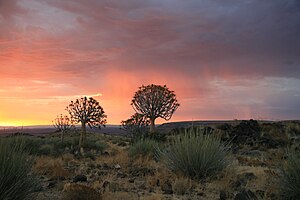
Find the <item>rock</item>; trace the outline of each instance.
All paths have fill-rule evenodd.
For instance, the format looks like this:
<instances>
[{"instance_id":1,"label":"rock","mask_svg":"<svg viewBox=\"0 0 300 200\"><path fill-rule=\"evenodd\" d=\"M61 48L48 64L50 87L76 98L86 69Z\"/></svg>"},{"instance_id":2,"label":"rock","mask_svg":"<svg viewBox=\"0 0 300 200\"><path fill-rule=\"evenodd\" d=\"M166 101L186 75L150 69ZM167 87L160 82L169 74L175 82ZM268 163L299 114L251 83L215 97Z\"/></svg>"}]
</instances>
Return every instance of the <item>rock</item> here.
<instances>
[{"instance_id":1,"label":"rock","mask_svg":"<svg viewBox=\"0 0 300 200\"><path fill-rule=\"evenodd\" d=\"M118 164L117 164L113 167L116 169L121 169L121 166Z\"/></svg>"},{"instance_id":2,"label":"rock","mask_svg":"<svg viewBox=\"0 0 300 200\"><path fill-rule=\"evenodd\" d=\"M249 172L247 172L240 175L248 181L250 181L254 179L258 179L257 178L254 174L255 173Z\"/></svg>"},{"instance_id":3,"label":"rock","mask_svg":"<svg viewBox=\"0 0 300 200\"><path fill-rule=\"evenodd\" d=\"M240 144L247 144L251 146L254 146L256 141L260 138L261 133L261 129L257 121L252 119L248 121L244 120L239 124L240 125L235 126L229 135L232 140L233 143Z\"/></svg>"},{"instance_id":4,"label":"rock","mask_svg":"<svg viewBox=\"0 0 300 200\"><path fill-rule=\"evenodd\" d=\"M130 177L128 181L131 183L134 183L135 179L135 177L131 177L131 179Z\"/></svg>"},{"instance_id":5,"label":"rock","mask_svg":"<svg viewBox=\"0 0 300 200\"><path fill-rule=\"evenodd\" d=\"M102 155L107 157L111 155L110 154L108 151L104 151L102 154Z\"/></svg>"},{"instance_id":6,"label":"rock","mask_svg":"<svg viewBox=\"0 0 300 200\"><path fill-rule=\"evenodd\" d=\"M117 178L126 178L127 176L127 174L122 172L118 172L117 174Z\"/></svg>"},{"instance_id":7,"label":"rock","mask_svg":"<svg viewBox=\"0 0 300 200\"><path fill-rule=\"evenodd\" d=\"M107 163L103 163L102 168L104 170L109 170L110 168Z\"/></svg>"},{"instance_id":8,"label":"rock","mask_svg":"<svg viewBox=\"0 0 300 200\"><path fill-rule=\"evenodd\" d=\"M258 199L254 193L250 190L242 190L242 191L236 194L234 200L251 200L249 199L254 200L258 200Z\"/></svg>"},{"instance_id":9,"label":"rock","mask_svg":"<svg viewBox=\"0 0 300 200\"><path fill-rule=\"evenodd\" d=\"M87 176L80 174L82 175L77 175L73 178L73 182L76 182L74 183L79 182L86 182L87 180Z\"/></svg>"},{"instance_id":10,"label":"rock","mask_svg":"<svg viewBox=\"0 0 300 200\"><path fill-rule=\"evenodd\" d=\"M257 178L252 172L245 172L247 173L239 174L237 177L236 181L232 183L232 188L235 188L233 189L238 190L245 187L249 181L250 181Z\"/></svg>"},{"instance_id":11,"label":"rock","mask_svg":"<svg viewBox=\"0 0 300 200\"><path fill-rule=\"evenodd\" d=\"M49 181L46 186L48 188L52 188L58 183L55 181Z\"/></svg>"},{"instance_id":12,"label":"rock","mask_svg":"<svg viewBox=\"0 0 300 200\"><path fill-rule=\"evenodd\" d=\"M163 182L165 183L161 185L161 190L162 190L164 194L173 194L172 184L168 181L165 181L167 182Z\"/></svg>"},{"instance_id":13,"label":"rock","mask_svg":"<svg viewBox=\"0 0 300 200\"><path fill-rule=\"evenodd\" d=\"M221 190L220 193L220 198L219 196L220 200L227 200L229 196L228 194L229 193L223 190Z\"/></svg>"},{"instance_id":14,"label":"rock","mask_svg":"<svg viewBox=\"0 0 300 200\"><path fill-rule=\"evenodd\" d=\"M104 189L108 187L110 184L110 182L108 181L104 181L102 185L102 186Z\"/></svg>"},{"instance_id":15,"label":"rock","mask_svg":"<svg viewBox=\"0 0 300 200\"><path fill-rule=\"evenodd\" d=\"M146 190L146 182L144 178L139 178L134 180L134 184L136 188L144 190L145 188Z\"/></svg>"}]
</instances>

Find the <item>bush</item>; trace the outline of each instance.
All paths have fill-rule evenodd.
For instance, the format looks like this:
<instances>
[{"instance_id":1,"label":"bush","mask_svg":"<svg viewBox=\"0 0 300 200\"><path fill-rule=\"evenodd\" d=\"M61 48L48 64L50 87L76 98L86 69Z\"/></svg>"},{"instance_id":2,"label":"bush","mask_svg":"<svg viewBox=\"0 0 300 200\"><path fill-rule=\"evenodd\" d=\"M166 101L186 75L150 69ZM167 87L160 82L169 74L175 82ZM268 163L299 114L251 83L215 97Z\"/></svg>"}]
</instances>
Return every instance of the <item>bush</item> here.
<instances>
[{"instance_id":1,"label":"bush","mask_svg":"<svg viewBox=\"0 0 300 200\"><path fill-rule=\"evenodd\" d=\"M42 144L43 146L44 142L44 141L40 138L32 136L13 136L6 138L6 143L9 143L14 146L19 146L18 148L21 148L19 147L23 148L21 149L27 152L31 155L37 155L39 154L39 150ZM20 143L22 145L20 146L19 145Z\"/></svg>"},{"instance_id":2,"label":"bush","mask_svg":"<svg viewBox=\"0 0 300 200\"><path fill-rule=\"evenodd\" d=\"M84 148L96 150L102 153L103 153L103 151L107 148L107 144L102 142L98 140L99 141L91 139L86 139L86 140L83 145L84 147Z\"/></svg>"},{"instance_id":3,"label":"bush","mask_svg":"<svg viewBox=\"0 0 300 200\"><path fill-rule=\"evenodd\" d=\"M172 170L181 172L187 176L198 179L204 178L212 175L222 170L227 166L228 162L227 160L229 152L229 146L221 143L221 139L218 137L210 134L204 135L202 129L198 128L199 129L185 129L183 134L178 135L174 136L174 138L171 142L170 146L162 151L160 151L161 158L165 159L167 166Z\"/></svg>"},{"instance_id":4,"label":"bush","mask_svg":"<svg viewBox=\"0 0 300 200\"><path fill-rule=\"evenodd\" d=\"M158 142L165 142L167 138L166 135L166 134L158 132L152 133L148 132L150 131L145 130L145 131L140 132L133 137L131 139L131 143L135 143L140 141L141 140L152 140Z\"/></svg>"},{"instance_id":5,"label":"bush","mask_svg":"<svg viewBox=\"0 0 300 200\"><path fill-rule=\"evenodd\" d=\"M95 144L95 149L101 153L102 154L107 147L107 144L103 142L99 141L98 140Z\"/></svg>"},{"instance_id":6,"label":"bush","mask_svg":"<svg viewBox=\"0 0 300 200\"><path fill-rule=\"evenodd\" d=\"M37 155L41 156L39 155L45 155L49 156L54 154L54 147L52 145L46 144L47 145L42 145L39 150L37 154Z\"/></svg>"},{"instance_id":7,"label":"bush","mask_svg":"<svg viewBox=\"0 0 300 200\"><path fill-rule=\"evenodd\" d=\"M144 157L147 156L154 157L156 153L157 147L158 149L158 144L156 141L148 139L143 139L133 144L129 149L129 156L132 157L136 157L140 156Z\"/></svg>"},{"instance_id":8,"label":"bush","mask_svg":"<svg viewBox=\"0 0 300 200\"><path fill-rule=\"evenodd\" d=\"M0 199L24 199L24 200L33 198L32 193L37 187L38 181L36 177L31 173L31 169L33 162L33 160L28 154L25 150L25 141L19 138L0 139Z\"/></svg>"},{"instance_id":9,"label":"bush","mask_svg":"<svg viewBox=\"0 0 300 200\"><path fill-rule=\"evenodd\" d=\"M282 171L283 175L281 183L282 186L281 191L282 195L284 199L289 199L293 200L295 199L299 199L300 195L300 155L298 151L298 153L294 150L289 150L288 152L288 156L285 169L283 170Z\"/></svg>"}]
</instances>

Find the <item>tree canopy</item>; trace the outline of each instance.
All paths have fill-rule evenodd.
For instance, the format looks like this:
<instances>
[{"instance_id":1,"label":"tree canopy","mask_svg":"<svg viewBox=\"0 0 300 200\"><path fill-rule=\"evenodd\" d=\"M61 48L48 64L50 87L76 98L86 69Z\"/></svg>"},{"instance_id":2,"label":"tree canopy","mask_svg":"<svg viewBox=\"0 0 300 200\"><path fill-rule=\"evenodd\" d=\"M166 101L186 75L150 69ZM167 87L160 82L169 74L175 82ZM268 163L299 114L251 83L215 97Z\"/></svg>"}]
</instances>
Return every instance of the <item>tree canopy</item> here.
<instances>
[{"instance_id":1,"label":"tree canopy","mask_svg":"<svg viewBox=\"0 0 300 200\"><path fill-rule=\"evenodd\" d=\"M80 143L80 147L82 147L82 143L83 143L86 137L86 125L87 125L91 128L98 127L96 128L101 128L101 126L105 126L107 117L103 109L97 100L91 97L87 98L88 97L82 97L82 98L72 101L66 109L69 113L72 120L76 123L81 123L82 132L81 134Z\"/></svg>"},{"instance_id":2,"label":"tree canopy","mask_svg":"<svg viewBox=\"0 0 300 200\"><path fill-rule=\"evenodd\" d=\"M155 123L155 119L160 117L166 120L170 119L175 111L180 105L177 100L174 91L169 90L166 85L163 86L151 84L151 85L144 86L139 87L139 89L135 94L132 100L131 104L136 112L145 116L150 119L150 132L154 132Z\"/></svg>"}]
</instances>

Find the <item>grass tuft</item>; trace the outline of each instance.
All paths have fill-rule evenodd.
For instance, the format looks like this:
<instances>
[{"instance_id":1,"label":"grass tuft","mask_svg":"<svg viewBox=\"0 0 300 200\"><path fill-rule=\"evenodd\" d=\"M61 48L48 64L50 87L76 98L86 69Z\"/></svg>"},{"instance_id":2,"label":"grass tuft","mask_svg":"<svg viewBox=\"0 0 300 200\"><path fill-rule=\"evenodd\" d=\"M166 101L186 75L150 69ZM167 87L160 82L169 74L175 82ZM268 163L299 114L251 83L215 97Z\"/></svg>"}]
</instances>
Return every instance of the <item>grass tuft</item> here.
<instances>
[{"instance_id":1,"label":"grass tuft","mask_svg":"<svg viewBox=\"0 0 300 200\"><path fill-rule=\"evenodd\" d=\"M222 171L228 164L229 146L221 143L221 138L210 134L204 135L202 129L198 128L199 129L186 129L178 135L174 136L169 147L163 150L160 150L161 158L164 159L167 165L171 170L180 172L187 176L192 178L199 179L214 175L218 172Z\"/></svg>"},{"instance_id":2,"label":"grass tuft","mask_svg":"<svg viewBox=\"0 0 300 200\"><path fill-rule=\"evenodd\" d=\"M33 199L32 192L37 188L38 184L38 180L35 175L32 174L31 169L33 163L33 159L28 154L25 149L26 145L22 138L14 137L16 138L4 138L0 139L0 199L22 199L26 200L29 199Z\"/></svg>"},{"instance_id":3,"label":"grass tuft","mask_svg":"<svg viewBox=\"0 0 300 200\"><path fill-rule=\"evenodd\" d=\"M158 144L156 141L148 139L142 139L132 145L129 149L129 156L135 158L140 156L143 157L149 156L150 157L154 157L156 153L156 149L158 148Z\"/></svg>"}]
</instances>

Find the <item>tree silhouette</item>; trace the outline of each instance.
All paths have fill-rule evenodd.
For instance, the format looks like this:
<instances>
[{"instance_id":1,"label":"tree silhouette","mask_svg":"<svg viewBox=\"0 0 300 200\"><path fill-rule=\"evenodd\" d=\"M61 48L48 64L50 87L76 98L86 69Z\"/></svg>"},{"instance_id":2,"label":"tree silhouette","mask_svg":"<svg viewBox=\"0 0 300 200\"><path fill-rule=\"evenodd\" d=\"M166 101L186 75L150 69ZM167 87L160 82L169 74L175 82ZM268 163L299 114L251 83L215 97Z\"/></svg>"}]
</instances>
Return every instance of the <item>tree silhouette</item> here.
<instances>
[{"instance_id":1,"label":"tree silhouette","mask_svg":"<svg viewBox=\"0 0 300 200\"><path fill-rule=\"evenodd\" d=\"M126 131L128 133L132 140L132 142L140 137L141 137L148 127L150 123L149 119L144 115L142 114L136 113L129 118L129 119L122 121L121 120L121 125L122 129Z\"/></svg>"},{"instance_id":2,"label":"tree silhouette","mask_svg":"<svg viewBox=\"0 0 300 200\"><path fill-rule=\"evenodd\" d=\"M61 142L63 145L64 139L64 134L73 127L73 123L71 119L66 115L67 116L63 116L62 114L56 118L52 121L54 127L60 131L61 131Z\"/></svg>"},{"instance_id":3,"label":"tree silhouette","mask_svg":"<svg viewBox=\"0 0 300 200\"><path fill-rule=\"evenodd\" d=\"M166 85L163 86L151 84L151 85L139 87L139 89L134 96L131 104L136 112L145 116L150 119L150 133L155 133L155 119L160 118L167 120L171 119L172 115L179 106L180 105L177 100L174 91L169 90Z\"/></svg>"},{"instance_id":4,"label":"tree silhouette","mask_svg":"<svg viewBox=\"0 0 300 200\"><path fill-rule=\"evenodd\" d=\"M100 106L98 101L91 97L90 98L84 97L81 98L74 101L72 101L66 109L69 113L74 123L81 123L81 134L79 144L80 148L83 147L83 144L86 138L86 125L87 125L91 128L101 128L101 126L105 126L107 117L102 107Z\"/></svg>"}]
</instances>

